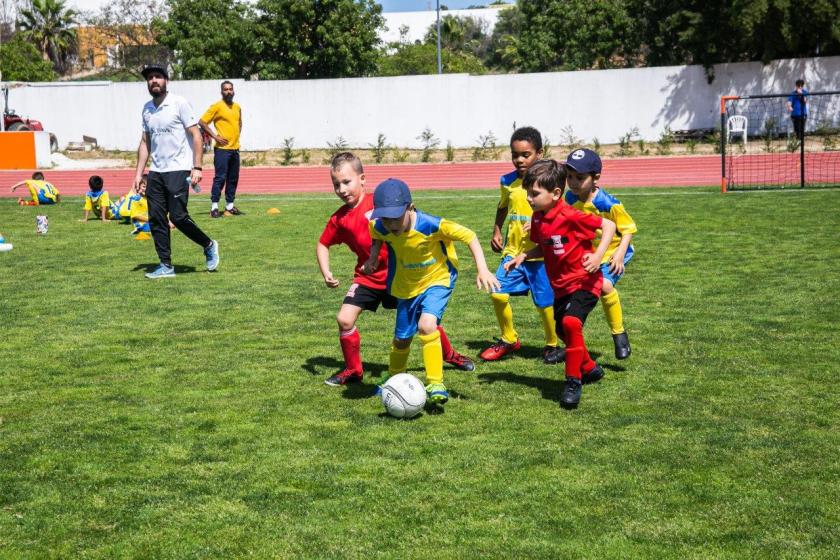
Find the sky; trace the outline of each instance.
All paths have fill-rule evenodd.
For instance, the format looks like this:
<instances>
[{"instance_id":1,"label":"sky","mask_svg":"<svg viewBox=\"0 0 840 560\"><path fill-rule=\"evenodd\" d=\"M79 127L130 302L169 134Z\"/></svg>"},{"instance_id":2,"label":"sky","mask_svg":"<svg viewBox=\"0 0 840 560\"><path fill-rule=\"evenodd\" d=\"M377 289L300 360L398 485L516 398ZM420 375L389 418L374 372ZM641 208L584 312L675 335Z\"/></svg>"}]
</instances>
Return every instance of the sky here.
<instances>
[{"instance_id":1,"label":"sky","mask_svg":"<svg viewBox=\"0 0 840 560\"><path fill-rule=\"evenodd\" d=\"M436 6L436 0L380 0L379 2L383 7L383 11L388 12L417 11L430 10L434 10ZM471 5L486 5L493 0L441 0L441 4L446 6L450 9L463 9Z\"/></svg>"}]
</instances>

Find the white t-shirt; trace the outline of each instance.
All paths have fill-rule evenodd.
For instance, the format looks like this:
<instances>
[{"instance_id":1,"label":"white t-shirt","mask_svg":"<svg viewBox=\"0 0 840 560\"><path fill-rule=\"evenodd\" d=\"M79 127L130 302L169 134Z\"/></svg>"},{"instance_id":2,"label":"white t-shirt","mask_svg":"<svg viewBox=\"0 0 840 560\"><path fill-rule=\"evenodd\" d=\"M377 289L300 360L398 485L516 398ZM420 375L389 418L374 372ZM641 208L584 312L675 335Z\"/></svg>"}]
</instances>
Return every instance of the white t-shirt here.
<instances>
[{"instance_id":1,"label":"white t-shirt","mask_svg":"<svg viewBox=\"0 0 840 560\"><path fill-rule=\"evenodd\" d=\"M151 142L150 151L151 160L150 171L165 172L190 170L193 166L193 153L191 136L187 134L186 129L197 124L197 120L190 105L183 97L168 93L162 103L156 107L153 100L148 101L143 107L142 116L142 127L144 132L149 133Z\"/></svg>"}]
</instances>

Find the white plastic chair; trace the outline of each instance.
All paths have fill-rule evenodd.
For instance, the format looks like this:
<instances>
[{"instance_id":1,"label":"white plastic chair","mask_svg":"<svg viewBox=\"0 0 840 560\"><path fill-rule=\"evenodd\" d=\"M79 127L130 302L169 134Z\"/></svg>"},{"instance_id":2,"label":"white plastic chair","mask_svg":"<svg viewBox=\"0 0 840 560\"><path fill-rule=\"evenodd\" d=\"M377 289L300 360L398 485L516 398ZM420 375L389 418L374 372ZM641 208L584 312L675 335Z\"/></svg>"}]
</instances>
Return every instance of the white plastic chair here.
<instances>
[{"instance_id":1,"label":"white plastic chair","mask_svg":"<svg viewBox=\"0 0 840 560\"><path fill-rule=\"evenodd\" d=\"M746 116L740 115L730 116L727 122L727 142L731 142L732 136L734 134L741 134L743 144L746 145L748 132L748 120Z\"/></svg>"}]
</instances>

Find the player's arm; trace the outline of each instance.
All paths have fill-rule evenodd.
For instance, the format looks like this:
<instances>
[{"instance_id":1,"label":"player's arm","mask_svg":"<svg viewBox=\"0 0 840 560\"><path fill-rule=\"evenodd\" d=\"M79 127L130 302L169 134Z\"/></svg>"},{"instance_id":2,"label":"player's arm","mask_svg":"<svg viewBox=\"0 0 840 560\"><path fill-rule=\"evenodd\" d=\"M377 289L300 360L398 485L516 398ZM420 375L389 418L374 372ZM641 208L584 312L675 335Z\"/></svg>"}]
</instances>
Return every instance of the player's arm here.
<instances>
[{"instance_id":1,"label":"player's arm","mask_svg":"<svg viewBox=\"0 0 840 560\"><path fill-rule=\"evenodd\" d=\"M147 164L149 156L150 137L148 132L143 132L138 146L137 155L137 164L135 172L134 186L135 190L139 190L139 186L142 180L143 173Z\"/></svg>"},{"instance_id":2,"label":"player's arm","mask_svg":"<svg viewBox=\"0 0 840 560\"><path fill-rule=\"evenodd\" d=\"M22 186L26 185L26 181L20 181L12 186L10 190L13 192L18 188Z\"/></svg>"},{"instance_id":3,"label":"player's arm","mask_svg":"<svg viewBox=\"0 0 840 560\"><path fill-rule=\"evenodd\" d=\"M100 204L100 214L101 212L100 218L103 223L105 222L109 222L110 221L107 216L108 205L104 204Z\"/></svg>"},{"instance_id":4,"label":"player's arm","mask_svg":"<svg viewBox=\"0 0 840 560\"><path fill-rule=\"evenodd\" d=\"M493 292L501 289L500 283L494 274L488 269L481 245L476 235L467 245L471 252L477 268L476 284L478 289L483 289L488 292Z\"/></svg>"},{"instance_id":5,"label":"player's arm","mask_svg":"<svg viewBox=\"0 0 840 560\"><path fill-rule=\"evenodd\" d=\"M227 145L228 141L223 137L215 132L205 120L201 119L198 123L198 126L204 131L215 141L218 146L222 147Z\"/></svg>"},{"instance_id":6,"label":"player's arm","mask_svg":"<svg viewBox=\"0 0 840 560\"><path fill-rule=\"evenodd\" d=\"M329 248L319 241L316 246L316 256L319 267L327 287L334 288L339 285L339 280L334 277L331 272L330 267Z\"/></svg>"},{"instance_id":7,"label":"player's arm","mask_svg":"<svg viewBox=\"0 0 840 560\"><path fill-rule=\"evenodd\" d=\"M600 264L616 232L616 224L611 220L603 218L600 228L602 232L601 238L598 247L594 253L587 253L582 260L583 267L587 272L592 273L596 271L600 268Z\"/></svg>"},{"instance_id":8,"label":"player's arm","mask_svg":"<svg viewBox=\"0 0 840 560\"><path fill-rule=\"evenodd\" d=\"M198 125L188 126L186 130L192 136L193 154L193 168L191 171L190 180L193 185L197 185L202 180L202 166L203 144L202 137Z\"/></svg>"},{"instance_id":9,"label":"player's arm","mask_svg":"<svg viewBox=\"0 0 840 560\"><path fill-rule=\"evenodd\" d=\"M369 275L375 272L377 268L379 256L382 246L382 241L378 239L373 239L372 241L370 255L363 265L361 270L364 274Z\"/></svg>"},{"instance_id":10,"label":"player's arm","mask_svg":"<svg viewBox=\"0 0 840 560\"><path fill-rule=\"evenodd\" d=\"M518 267L525 261L543 258L543 251L541 245L536 245L535 247L523 253L518 254L509 261L504 264L504 268L507 273L512 269Z\"/></svg>"},{"instance_id":11,"label":"player's arm","mask_svg":"<svg viewBox=\"0 0 840 560\"><path fill-rule=\"evenodd\" d=\"M491 240L491 247L493 251L498 253L502 251L504 247L504 241L502 231L506 219L508 214L508 207L498 207L495 218L493 232Z\"/></svg>"},{"instance_id":12,"label":"player's arm","mask_svg":"<svg viewBox=\"0 0 840 560\"><path fill-rule=\"evenodd\" d=\"M620 274L624 272L624 259L627 251L632 241L633 235L637 230L636 225L632 218L626 211L623 204L617 204L612 207L610 214L610 218L616 225L618 234L621 236L619 244L613 253L609 258L609 267L611 272Z\"/></svg>"}]
</instances>

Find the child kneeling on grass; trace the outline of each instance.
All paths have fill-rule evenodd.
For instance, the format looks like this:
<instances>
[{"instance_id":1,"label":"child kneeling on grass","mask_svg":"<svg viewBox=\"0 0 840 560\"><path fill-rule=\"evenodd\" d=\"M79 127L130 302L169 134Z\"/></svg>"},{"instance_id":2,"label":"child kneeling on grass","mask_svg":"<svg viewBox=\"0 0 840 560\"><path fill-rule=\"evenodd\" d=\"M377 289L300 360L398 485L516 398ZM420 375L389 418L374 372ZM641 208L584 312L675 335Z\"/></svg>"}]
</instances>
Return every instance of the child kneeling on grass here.
<instances>
[{"instance_id":1,"label":"child kneeling on grass","mask_svg":"<svg viewBox=\"0 0 840 560\"><path fill-rule=\"evenodd\" d=\"M407 184L400 180L391 178L378 185L373 196L374 211L371 216L370 229L372 244L370 256L361 269L366 275L376 271L380 251L385 244L388 251L389 271L387 281L389 293L397 298L397 316L389 363L389 376L405 371L412 338L419 330L427 383L426 390L430 401L436 404L444 404L450 395L443 383L443 358L440 333L438 328L454 288L458 262L453 243L457 240L468 245L477 267L476 285L489 292L500 289L499 281L488 269L480 244L474 232L454 222L416 210Z\"/></svg>"},{"instance_id":2,"label":"child kneeling on grass","mask_svg":"<svg viewBox=\"0 0 840 560\"><path fill-rule=\"evenodd\" d=\"M59 192L52 184L46 181L43 173L39 171L35 171L32 175L30 180L25 180L17 183L10 188L12 192L22 186L26 186L30 192L31 200L18 199L18 204L32 206L57 204L61 199Z\"/></svg>"},{"instance_id":3,"label":"child kneeling on grass","mask_svg":"<svg viewBox=\"0 0 840 560\"><path fill-rule=\"evenodd\" d=\"M579 404L583 384L600 380L604 374L602 368L590 357L583 338L583 323L598 301L603 281L600 264L616 230L615 222L597 215L584 213L569 206L563 199L566 175L564 166L552 160L540 160L529 168L523 179L528 201L534 211L530 235L536 246L525 253L521 253L505 264L506 271L515 268L527 260L542 257L554 292L554 311L557 333L564 340L566 347L565 371L566 379L560 404L565 408L575 408ZM602 232L601 240L596 251L592 253L592 242L600 228Z\"/></svg>"},{"instance_id":4,"label":"child kneeling on grass","mask_svg":"<svg viewBox=\"0 0 840 560\"><path fill-rule=\"evenodd\" d=\"M84 213L83 222L87 222L90 214L92 213L94 217L99 217L102 222L109 222L114 216L111 207L111 202L108 191L104 189L104 181L99 175L94 175L89 178L89 184L90 190L85 194Z\"/></svg>"}]
</instances>

